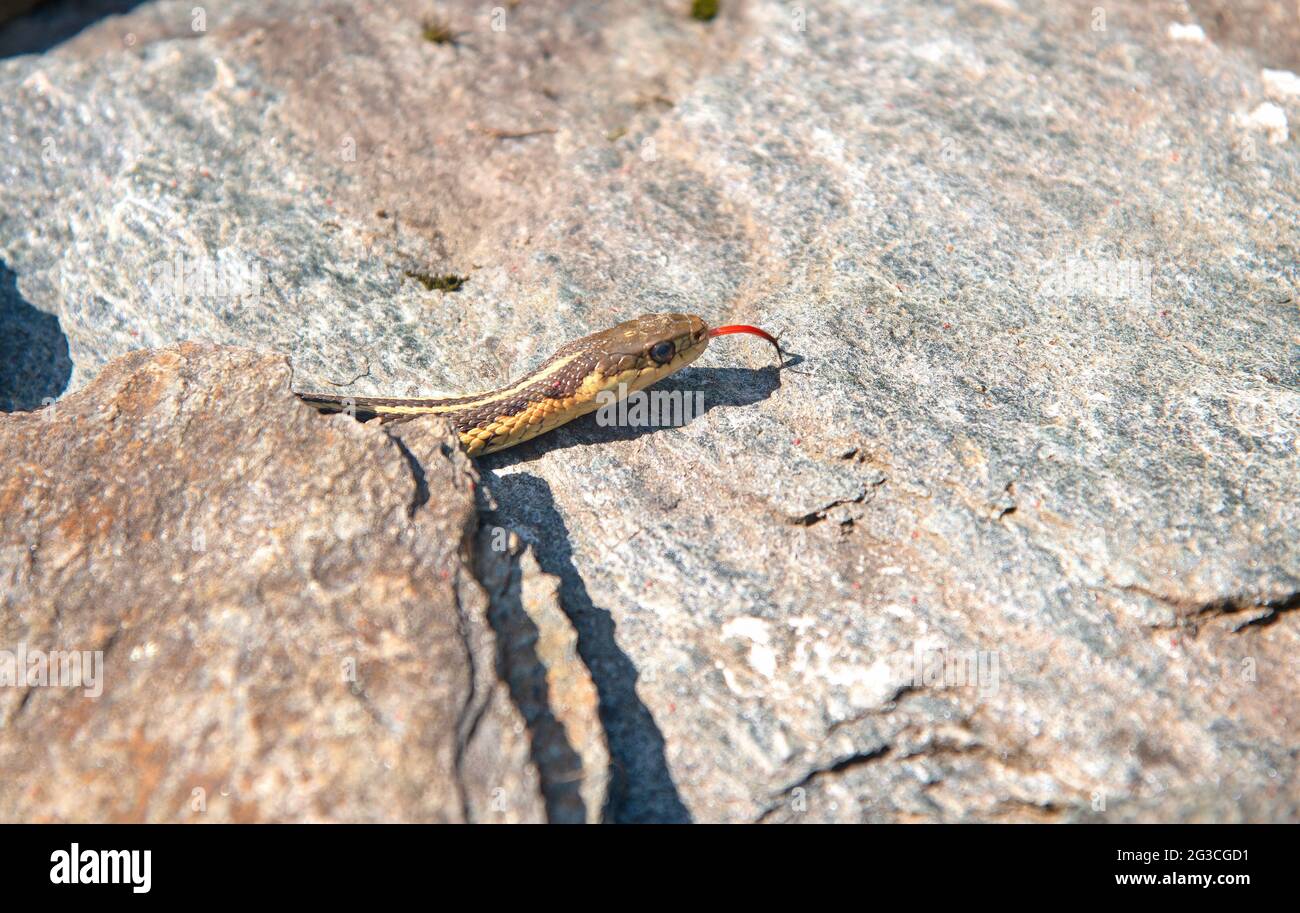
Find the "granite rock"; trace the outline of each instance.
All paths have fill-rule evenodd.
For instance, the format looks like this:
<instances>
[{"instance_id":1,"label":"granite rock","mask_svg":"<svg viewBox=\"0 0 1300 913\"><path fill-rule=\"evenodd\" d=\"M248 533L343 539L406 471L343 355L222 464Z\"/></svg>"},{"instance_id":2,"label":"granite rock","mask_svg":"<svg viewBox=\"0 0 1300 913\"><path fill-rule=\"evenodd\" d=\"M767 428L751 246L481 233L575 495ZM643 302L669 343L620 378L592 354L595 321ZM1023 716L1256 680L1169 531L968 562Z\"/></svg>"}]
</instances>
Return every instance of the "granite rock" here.
<instances>
[{"instance_id":1,"label":"granite rock","mask_svg":"<svg viewBox=\"0 0 1300 913\"><path fill-rule=\"evenodd\" d=\"M973 0L941 4L724 2L712 23L691 20L686 3L574 5L445 3L362 6L233 2L214 6L197 32L187 3L149 3L46 54L0 61L6 171L0 177L0 252L26 305L59 318L76 390L121 354L195 338L275 350L293 360L295 387L397 395L465 391L498 385L570 338L646 311L679 310L778 329L793 356L780 372L752 340L729 337L663 387L703 396L705 410L682 428L602 427L590 418L481 462L483 524L517 535L551 576L597 694L613 820L1297 820L1296 760L1300 494L1299 99L1275 93L1300 26L1281 6L1155 3L1144 6ZM564 714L546 709L552 676L507 675L519 716L550 732ZM517 606L492 613L526 662L544 653ZM601 753L575 734L539 753L542 770ZM526 563L509 548L492 578L503 594ZM555 809L591 808L577 789L546 794ZM446 274L468 279L455 293L424 288Z\"/></svg>"}]
</instances>

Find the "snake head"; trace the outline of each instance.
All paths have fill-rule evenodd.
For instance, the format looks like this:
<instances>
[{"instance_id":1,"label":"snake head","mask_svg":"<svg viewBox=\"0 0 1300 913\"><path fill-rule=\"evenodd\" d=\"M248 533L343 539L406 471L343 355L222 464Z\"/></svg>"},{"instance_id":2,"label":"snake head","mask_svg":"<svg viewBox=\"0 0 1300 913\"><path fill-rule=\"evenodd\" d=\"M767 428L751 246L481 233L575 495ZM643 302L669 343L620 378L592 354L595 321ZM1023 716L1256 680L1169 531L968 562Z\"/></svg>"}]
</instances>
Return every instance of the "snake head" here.
<instances>
[{"instance_id":1,"label":"snake head","mask_svg":"<svg viewBox=\"0 0 1300 913\"><path fill-rule=\"evenodd\" d=\"M594 362L594 375L602 389L615 390L624 383L628 391L643 389L694 361L707 347L710 339L708 328L702 319L694 315L676 314L651 314L641 316L569 344L564 348L587 354Z\"/></svg>"},{"instance_id":2,"label":"snake head","mask_svg":"<svg viewBox=\"0 0 1300 913\"><path fill-rule=\"evenodd\" d=\"M552 360L565 361L564 370L555 374L554 383L561 392L575 387L579 398L594 403L595 395L607 390L621 395L647 387L693 362L703 353L713 336L746 333L761 336L781 351L776 339L764 331L748 325L731 325L710 329L699 316L671 313L643 315L601 332L573 341L559 350Z\"/></svg>"}]
</instances>

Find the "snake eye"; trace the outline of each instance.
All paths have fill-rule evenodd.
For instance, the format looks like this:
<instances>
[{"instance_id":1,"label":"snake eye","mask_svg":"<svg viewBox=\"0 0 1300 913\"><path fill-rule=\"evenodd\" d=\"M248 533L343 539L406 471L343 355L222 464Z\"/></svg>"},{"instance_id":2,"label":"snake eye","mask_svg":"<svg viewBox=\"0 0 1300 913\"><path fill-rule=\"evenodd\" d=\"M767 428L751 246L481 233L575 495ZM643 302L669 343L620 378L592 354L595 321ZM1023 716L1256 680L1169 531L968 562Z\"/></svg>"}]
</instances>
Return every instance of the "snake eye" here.
<instances>
[{"instance_id":1,"label":"snake eye","mask_svg":"<svg viewBox=\"0 0 1300 913\"><path fill-rule=\"evenodd\" d=\"M661 341L650 348L649 353L650 357L657 363L661 365L669 362L672 358L675 351L673 343L669 341Z\"/></svg>"}]
</instances>

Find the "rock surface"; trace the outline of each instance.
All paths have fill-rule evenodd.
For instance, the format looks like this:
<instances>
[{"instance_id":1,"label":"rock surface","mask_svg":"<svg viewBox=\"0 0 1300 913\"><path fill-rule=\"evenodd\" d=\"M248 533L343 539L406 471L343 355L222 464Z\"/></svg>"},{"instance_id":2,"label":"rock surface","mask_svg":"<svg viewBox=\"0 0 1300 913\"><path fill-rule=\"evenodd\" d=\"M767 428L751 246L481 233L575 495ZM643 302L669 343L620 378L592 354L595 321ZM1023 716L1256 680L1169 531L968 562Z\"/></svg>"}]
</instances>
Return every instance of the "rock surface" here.
<instances>
[{"instance_id":1,"label":"rock surface","mask_svg":"<svg viewBox=\"0 0 1300 913\"><path fill-rule=\"evenodd\" d=\"M1270 7L1267 28L1211 2L1102 10L1090 2L823 3L725 2L716 21L694 22L684 4L611 3L580 11L557 1L491 7L461 3L366 6L223 2L196 31L189 3L148 3L43 55L1 61L0 251L25 305L59 317L78 389L124 352L195 338L266 348L292 358L295 388L422 395L496 386L572 337L647 311L680 310L779 329L796 358L779 374L756 344L730 337L664 387L703 394L707 411L683 428L604 428L589 419L482 462L484 530L517 534L552 576L600 701L600 739L550 706L550 697L584 693L563 675L504 675L518 719L573 734L530 755L543 774L608 747L609 817L619 821L1300 819L1296 766L1300 581L1300 384L1298 99L1267 92L1262 70L1288 69L1300 23ZM532 634L523 596L488 614L525 658L566 642ZM511 546L477 576L504 595L528 562ZM589 812L604 783L544 791L551 808ZM338 799L339 817L371 813L361 792ZM425 288L446 274L468 278L454 294ZM287 492L275 517L310 518ZM418 649L451 650L430 631Z\"/></svg>"},{"instance_id":2,"label":"rock surface","mask_svg":"<svg viewBox=\"0 0 1300 913\"><path fill-rule=\"evenodd\" d=\"M115 360L87 387L42 412L0 416L0 449L6 460L0 503L5 520L0 541L0 643L29 657L82 653L83 678L48 682L11 675L0 695L0 815L4 820L143 821L530 821L599 818L607 762L601 753L589 779L576 753L557 788L540 768L566 731L540 733L517 709L500 677L547 674L580 679L567 695L566 718L589 742L596 723L595 699L581 700L582 665L557 653L539 661L506 654L489 625L489 599L466 569L476 542L475 474L447 429L431 422L390 434L347 418L320 416L291 396L287 360L236 349L189 344ZM515 583L543 611L546 591L536 573ZM573 632L560 614L537 624L553 641ZM563 808L548 799L546 790L587 788Z\"/></svg>"}]
</instances>

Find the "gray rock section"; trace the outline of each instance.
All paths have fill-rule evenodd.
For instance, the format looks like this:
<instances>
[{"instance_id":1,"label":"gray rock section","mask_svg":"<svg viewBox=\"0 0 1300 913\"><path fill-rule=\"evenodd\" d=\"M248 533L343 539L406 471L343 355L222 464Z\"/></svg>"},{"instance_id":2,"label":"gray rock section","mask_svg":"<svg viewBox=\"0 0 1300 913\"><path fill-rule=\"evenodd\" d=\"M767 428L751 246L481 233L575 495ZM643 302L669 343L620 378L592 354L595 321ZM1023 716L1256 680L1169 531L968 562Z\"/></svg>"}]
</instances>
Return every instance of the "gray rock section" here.
<instances>
[{"instance_id":1,"label":"gray rock section","mask_svg":"<svg viewBox=\"0 0 1300 913\"><path fill-rule=\"evenodd\" d=\"M0 63L0 110L9 165L0 188L0 252L29 303L60 317L79 387L115 354L194 337L266 347L292 356L296 387L393 394L461 391L499 384L568 339L645 311L680 310L782 330L794 362L779 374L758 342L731 336L664 387L704 393L707 412L682 429L601 428L590 419L481 463L491 523L516 532L553 576L599 694L616 820L1293 820L1300 816L1295 754L1300 556L1300 325L1296 297L1300 211L1299 100L1266 97L1260 69L1280 65L1249 47L1172 39L1168 25L1193 21L1181 4L1092 14L1094 4L991 1L942 6L829 4L728 3L713 24L628 2L579 13L556 1L512 8L500 32L477 4L444 6L461 46L421 40L422 4L302 15L275 4L225 3L196 38L178 4L149 5L47 56ZM211 267L215 285L179 295L163 265L181 256ZM469 276L456 294L428 292L405 272ZM1255 116L1266 101L1292 124L1284 138Z\"/></svg>"}]
</instances>

